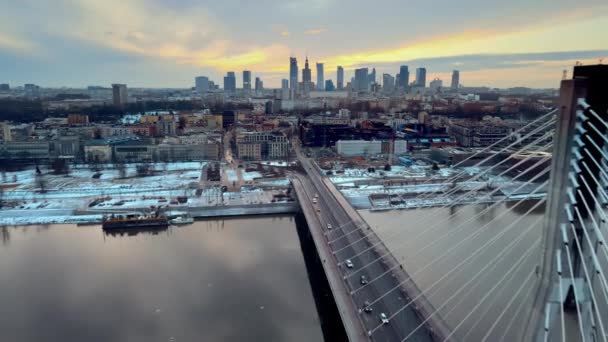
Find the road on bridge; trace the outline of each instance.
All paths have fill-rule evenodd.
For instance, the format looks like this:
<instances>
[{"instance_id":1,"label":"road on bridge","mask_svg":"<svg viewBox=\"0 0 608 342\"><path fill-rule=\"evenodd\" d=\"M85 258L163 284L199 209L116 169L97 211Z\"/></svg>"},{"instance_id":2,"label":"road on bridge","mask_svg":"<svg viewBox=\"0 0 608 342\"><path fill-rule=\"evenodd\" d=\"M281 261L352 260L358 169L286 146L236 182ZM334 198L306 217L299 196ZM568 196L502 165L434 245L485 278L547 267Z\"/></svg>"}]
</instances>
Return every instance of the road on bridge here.
<instances>
[{"instance_id":1,"label":"road on bridge","mask_svg":"<svg viewBox=\"0 0 608 342\"><path fill-rule=\"evenodd\" d=\"M374 341L401 341L420 325L422 321L412 306L406 308L397 315L387 324L382 325L379 315L384 312L388 318L408 303L409 299L403 289L392 290L404 279L391 272L387 272L392 266L382 261L369 264L385 252L380 252L375 248L370 248L376 241L365 238L372 233L366 230L370 228L359 217L353 218L343 207L323 181L323 177L315 164L310 160L300 155L300 159L309 177L296 175L310 198L318 195L316 211L325 230L326 241L333 252L334 260L346 283L346 287L351 290L351 298L354 302L361 320L367 331L374 331L370 338ZM422 326L407 341L433 341L434 337ZM364 312L365 301L372 303L372 312ZM344 264L348 258L352 261L353 267L349 268ZM363 285L362 276L370 283ZM331 230L327 229L327 224L332 226ZM383 297L374 303L377 299Z\"/></svg>"}]
</instances>

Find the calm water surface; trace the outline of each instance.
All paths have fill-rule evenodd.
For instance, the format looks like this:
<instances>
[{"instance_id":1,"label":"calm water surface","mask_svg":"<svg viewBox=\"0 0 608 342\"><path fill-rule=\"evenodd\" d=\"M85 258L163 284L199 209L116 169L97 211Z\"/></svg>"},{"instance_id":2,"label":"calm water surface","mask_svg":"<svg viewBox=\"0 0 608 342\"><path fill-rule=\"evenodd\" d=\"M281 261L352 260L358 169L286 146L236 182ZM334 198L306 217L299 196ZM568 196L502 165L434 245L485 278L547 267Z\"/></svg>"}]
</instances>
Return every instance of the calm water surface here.
<instances>
[{"instance_id":1,"label":"calm water surface","mask_svg":"<svg viewBox=\"0 0 608 342\"><path fill-rule=\"evenodd\" d=\"M157 235L141 234L134 236L105 236L98 226L79 227L71 225L0 228L0 304L0 341L7 341L231 341L322 341L323 337L296 229L295 220L290 217L234 219L221 221L197 221L194 225L172 228Z\"/></svg>"},{"instance_id":2,"label":"calm water surface","mask_svg":"<svg viewBox=\"0 0 608 342\"><path fill-rule=\"evenodd\" d=\"M529 276L540 262L540 249L532 247L541 235L544 206L540 206L526 215L537 201L527 201L518 205L514 202L495 206L485 205L469 205L451 208L431 208L380 212L360 211L368 223L374 227L387 246L401 262L420 288L450 326L455 329L455 335L462 341L480 341L485 338L489 341L517 341L526 322L533 297L532 292L539 283L536 275ZM520 237L524 239L507 249L507 245ZM512 268L522 258L520 266ZM503 251L502 257L496 258ZM469 258L473 254L478 256Z\"/></svg>"}]
</instances>

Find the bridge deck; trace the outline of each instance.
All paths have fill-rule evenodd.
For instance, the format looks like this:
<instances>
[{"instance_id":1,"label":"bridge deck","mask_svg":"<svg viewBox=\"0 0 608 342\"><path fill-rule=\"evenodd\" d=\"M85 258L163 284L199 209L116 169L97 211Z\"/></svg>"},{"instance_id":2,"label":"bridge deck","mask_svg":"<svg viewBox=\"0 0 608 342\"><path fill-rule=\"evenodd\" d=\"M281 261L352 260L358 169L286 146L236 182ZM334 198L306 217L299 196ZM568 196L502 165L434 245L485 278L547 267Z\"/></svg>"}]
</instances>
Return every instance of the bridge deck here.
<instances>
[{"instance_id":1,"label":"bridge deck","mask_svg":"<svg viewBox=\"0 0 608 342\"><path fill-rule=\"evenodd\" d=\"M323 267L326 275L348 337L350 341L368 341L366 332L362 324L359 319L358 310L350 297L349 292L344 283L337 265L329 248L319 218L315 213L315 209L312 205L312 200L309 196L300 180L296 178L291 180L303 213L306 219L320 258L323 262Z\"/></svg>"}]
</instances>

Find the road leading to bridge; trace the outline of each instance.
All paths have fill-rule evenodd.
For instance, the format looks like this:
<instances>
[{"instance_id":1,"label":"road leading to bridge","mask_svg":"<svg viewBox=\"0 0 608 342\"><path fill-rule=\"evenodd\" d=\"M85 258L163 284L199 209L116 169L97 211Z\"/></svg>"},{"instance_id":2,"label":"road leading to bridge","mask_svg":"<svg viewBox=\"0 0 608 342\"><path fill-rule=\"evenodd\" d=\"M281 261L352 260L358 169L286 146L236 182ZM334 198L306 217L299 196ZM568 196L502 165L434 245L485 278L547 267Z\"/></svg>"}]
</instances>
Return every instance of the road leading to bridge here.
<instances>
[{"instance_id":1,"label":"road leading to bridge","mask_svg":"<svg viewBox=\"0 0 608 342\"><path fill-rule=\"evenodd\" d=\"M300 160L309 176L296 175L298 182L302 184L307 197L311 199L318 197L314 205L317 218L324 230L326 244L324 247L332 252L331 262L338 267L334 270L342 276L345 290L350 292L350 300L354 303L360 322L368 333L374 331L369 338L374 341L401 341L419 326L423 321L422 317L428 317L434 310L423 296L413 304L401 310L412 298L416 298L420 293L413 282L407 280L407 275L394 258L385 258L381 261L369 264L388 251L366 223L346 201L320 172L315 163L300 155ZM425 326L419 329L409 337L408 341L425 341L442 340L450 331L439 317L434 317L428 323L433 333ZM384 313L389 317L399 311L387 324L381 324L380 313ZM371 303L372 312L363 311L366 301ZM349 258L353 264L352 268L347 267L345 262ZM362 277L368 281L375 280L365 285ZM404 284L398 289L393 291L400 283ZM327 229L327 224L331 225L333 229ZM308 204L300 203L303 207ZM371 245L378 245L371 249ZM332 270L326 267L326 271Z\"/></svg>"}]
</instances>

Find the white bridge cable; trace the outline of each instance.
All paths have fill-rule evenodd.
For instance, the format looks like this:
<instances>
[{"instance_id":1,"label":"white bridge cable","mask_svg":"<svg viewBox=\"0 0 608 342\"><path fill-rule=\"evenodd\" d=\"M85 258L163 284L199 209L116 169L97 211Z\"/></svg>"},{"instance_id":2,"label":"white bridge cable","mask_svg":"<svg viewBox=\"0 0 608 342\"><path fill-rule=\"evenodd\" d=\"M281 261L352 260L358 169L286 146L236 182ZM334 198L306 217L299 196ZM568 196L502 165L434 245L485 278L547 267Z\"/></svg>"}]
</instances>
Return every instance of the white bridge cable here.
<instances>
[{"instance_id":1,"label":"white bridge cable","mask_svg":"<svg viewBox=\"0 0 608 342\"><path fill-rule=\"evenodd\" d=\"M431 217L433 212L446 208L451 207L462 201L467 199L467 196L472 193L481 190L482 188L477 189L472 189L443 205L433 208L427 212L423 212L421 217L413 223L421 223L424 218ZM501 177L515 169L519 166L534 158L534 155L530 155L511 166L506 170L500 173L497 177ZM522 172L514 177L511 181L518 179L535 167L538 166L549 159L551 157L546 157L540 162ZM359 231L359 229L354 229L349 232L344 234L339 237L332 240L328 243L333 243L355 232ZM357 240L350 243L341 249L346 248L367 238L370 234L366 234ZM487 171L491 170L510 159L509 157L491 167ZM553 145L552 141L541 148L541 150L550 149ZM492 195L503 188L499 187L486 195ZM415 201L418 197L413 198L415 199L409 199ZM524 150L522 148L518 153ZM448 196L447 192L444 197ZM335 251L337 254L340 250ZM470 179L465 182L471 181ZM423 209L422 207L417 209Z\"/></svg>"},{"instance_id":2,"label":"white bridge cable","mask_svg":"<svg viewBox=\"0 0 608 342\"><path fill-rule=\"evenodd\" d=\"M532 270L528 275L528 276L513 295L512 295L510 299L499 315L494 321L494 322L488 330L482 339L482 341L486 341L492 332L496 327L511 306L519 296L521 292L531 279L533 279L532 276L536 274ZM480 316L484 316L489 310L487 310ZM529 287L534 288L534 285ZM492 304L491 303L489 307L490 309ZM537 241L540 243L540 240ZM464 340L466 340L466 336L465 338Z\"/></svg>"},{"instance_id":3,"label":"white bridge cable","mask_svg":"<svg viewBox=\"0 0 608 342\"><path fill-rule=\"evenodd\" d=\"M582 315L579 300L581 298L576 285L574 275L574 268L568 240L564 240L563 243L565 247L569 269L571 284L573 290L574 296L575 305L577 313L578 318L577 320L580 334L582 342L585 342L585 338L584 329L582 323ZM563 230L562 235L564 238L566 235L565 230Z\"/></svg>"},{"instance_id":4,"label":"white bridge cable","mask_svg":"<svg viewBox=\"0 0 608 342\"><path fill-rule=\"evenodd\" d=\"M603 272L600 265L598 257L594 249L595 249L588 233L587 226L584 221L578 207L574 206L574 209L578 218L578 220L582 227L583 232L584 240L586 240L589 248L589 252L591 255L596 273L600 276L600 286L605 299L608 305L608 290L606 286L607 282ZM593 284L590 283L589 286L593 288ZM581 254L584 252L580 249ZM579 197L580 195L580 191L579 189Z\"/></svg>"},{"instance_id":5,"label":"white bridge cable","mask_svg":"<svg viewBox=\"0 0 608 342\"><path fill-rule=\"evenodd\" d=\"M526 293L526 295L522 298L520 302L504 330L503 334L502 334L500 340L499 338L498 342L503 342L511 328L511 327L514 323L517 317L520 317L520 311L524 308L525 304L529 304L528 298L531 295L535 288L534 286L530 286ZM526 317L525 314L524 317Z\"/></svg>"},{"instance_id":6,"label":"white bridge cable","mask_svg":"<svg viewBox=\"0 0 608 342\"><path fill-rule=\"evenodd\" d=\"M528 199L521 199L511 208L505 211L493 219L489 222L478 228L471 234L463 239L458 243L450 248L430 263L425 265L422 269L417 270L409 277L411 278L428 267L440 260L451 252L455 250L466 242L479 236L489 227L492 222L501 218L527 200ZM413 257L417 256L424 250L432 246L441 239L448 237L451 233L459 231L461 228L466 227L466 223L474 220L478 216L483 215L483 212L487 209L490 210L490 206L477 215L458 225L455 229L448 232L438 239L428 244L421 249L417 250ZM375 278L370 280L367 284L355 290L351 291L351 293L355 293L391 272L399 266L393 266ZM543 187L548 182L546 182L535 189L533 193ZM379 258L365 265L364 268L381 259ZM396 249L400 250L403 246ZM390 255L389 251L386 255ZM348 276L351 277L354 273ZM361 267L357 272L361 270Z\"/></svg>"},{"instance_id":7,"label":"white bridge cable","mask_svg":"<svg viewBox=\"0 0 608 342\"><path fill-rule=\"evenodd\" d=\"M512 154L508 157L494 164L488 168L466 180L467 183L475 180L488 173L495 168L503 164L512 158L514 154L524 152L529 148L533 147L549 138L553 135L554 129L551 129L542 136L529 143ZM530 137L549 126L553 126L556 121L555 117L539 127L533 130L517 141L505 147L496 153L485 158L472 166L473 168L482 166L486 162L494 158L499 154L505 152L522 141ZM454 182L467 173L465 169L455 175L442 182L448 184ZM435 193L431 191L427 191L422 193L414 198L414 200L426 199ZM447 192L445 196L458 190L456 187ZM429 179L428 181L419 185L423 185L433 180ZM452 168L456 167L456 165L451 167ZM473 156L478 154L477 152Z\"/></svg>"},{"instance_id":8,"label":"white bridge cable","mask_svg":"<svg viewBox=\"0 0 608 342\"><path fill-rule=\"evenodd\" d=\"M488 294L493 292L499 286L501 286L501 293L506 287L512 281L517 273L518 272L513 272L524 264L524 260L531 254L540 240L539 240L533 244L527 250L512 266L508 271L504 272L503 276L496 283L495 287L489 290ZM427 322L453 299L460 294L460 292L469 286L474 281L484 274L483 269L480 272L466 282L438 307L401 341L404 341L411 337L417 330L424 326ZM497 262L490 264L494 267L499 264L499 260ZM468 332L462 340L467 341ZM452 329L451 333L455 332L456 329ZM498 295L494 297L498 299ZM505 281L507 277L509 280ZM470 313L474 311L473 309Z\"/></svg>"},{"instance_id":9,"label":"white bridge cable","mask_svg":"<svg viewBox=\"0 0 608 342\"><path fill-rule=\"evenodd\" d=\"M588 291L591 296L593 303L592 307L593 307L596 315L599 322L600 332L602 336L603 341L606 342L607 338L603 323L602 314L599 312L598 301L596 300L595 291L593 291L593 283L591 278L587 267L586 262L581 262L583 269L586 281L588 285L591 289ZM574 240L577 247L580 253L583 253L583 250L576 232L575 228L573 224L569 224L570 227L574 236Z\"/></svg>"},{"instance_id":10,"label":"white bridge cable","mask_svg":"<svg viewBox=\"0 0 608 342\"><path fill-rule=\"evenodd\" d=\"M502 160L481 172L464 181L465 182L470 182L475 180L512 159L513 153L510 156ZM529 143L513 154L525 152L529 148L545 140L552 135L554 130L551 131ZM445 204L432 210L436 210L447 207L453 206L455 201L465 199L471 192L481 190L481 189L473 189L446 204ZM361 231L361 227L354 226L355 228L330 241L329 244L333 243L354 233ZM411 199L408 201L414 201L427 199L436 193L433 191L426 191ZM530 155L509 168L508 170L501 173L499 177L506 174L520 165L533 158L534 156ZM459 187L455 187L438 198L444 198L456 192L460 191ZM448 184L454 181L462 175L466 173L466 171L462 171L456 176L445 181L444 184ZM553 119L538 128L544 128L544 126L549 126L555 124L555 119ZM367 238L370 234L364 234L364 236L358 240L349 244L349 246L362 240ZM553 143L551 142L540 148L542 150L550 148ZM484 163L487 160L483 160L472 167L476 167ZM417 185L424 185L432 180L427 180L427 181ZM528 134L531 135L537 133L533 131ZM491 156L485 159L494 158L496 156ZM430 213L424 213L428 216L431 216ZM424 208L416 208L420 210ZM526 138L527 137L523 137L522 140ZM498 152L501 153L505 150Z\"/></svg>"},{"instance_id":11,"label":"white bridge cable","mask_svg":"<svg viewBox=\"0 0 608 342\"><path fill-rule=\"evenodd\" d=\"M444 233L443 235L427 244L424 247L417 249L413 257L417 256L423 251L441 241L451 235L461 230L461 228L466 228L468 224L507 201L507 198L504 198L487 207L475 215L470 217L453 228ZM446 253L448 253L461 245L470 239L474 238L482 233L489 225L493 221L499 219L512 211L521 204L530 199L524 198L516 202L516 203L513 207L506 210L489 222L480 227L474 232L460 241L458 244L452 246ZM404 245L397 247L393 252L389 251L359 268L354 272L347 276L351 277L374 263L375 263L387 256L394 254L394 252L401 250L411 245L402 244ZM518 187L516 191L530 184L550 171L550 167L547 167L527 182ZM399 266L393 266L381 275L369 281L365 286L380 278ZM548 181L545 182L536 187L530 194L531 195L536 193L548 184ZM373 246L350 258L358 257L375 246ZM442 226L439 224L445 221L440 221L438 225L433 225L430 229ZM354 291L359 291L364 286ZM389 239L392 239L396 236L394 236Z\"/></svg>"},{"instance_id":12,"label":"white bridge cable","mask_svg":"<svg viewBox=\"0 0 608 342\"><path fill-rule=\"evenodd\" d=\"M582 166L586 169L596 185L598 190L603 197L605 201L608 201L608 195L603 188L603 186L599 181L595 175L593 175L593 174L585 161L582 161ZM607 219L602 209L598 211L602 214L602 218L603 222L607 222ZM600 209L603 205L597 200L594 195L594 197L595 201L600 203ZM600 175L601 177L601 172ZM587 186L589 189L588 185Z\"/></svg>"},{"instance_id":13,"label":"white bridge cable","mask_svg":"<svg viewBox=\"0 0 608 342\"><path fill-rule=\"evenodd\" d=\"M603 169L603 168L593 156L589 150L585 147L583 149L584 151L590 158L597 167L600 172L601 175L604 176L604 179L608 180L608 175ZM583 162L584 164L584 161Z\"/></svg>"},{"instance_id":14,"label":"white bridge cable","mask_svg":"<svg viewBox=\"0 0 608 342\"><path fill-rule=\"evenodd\" d=\"M494 143L488 146L457 163L450 167L457 167L461 165L475 157L481 154L491 150L495 147L501 144L506 140L510 139L518 133L523 131L529 127L553 115L558 111L555 109L536 119L506 136L500 139ZM552 118L549 122L545 122L540 126L535 128L518 140L510 144L502 149L499 153L503 152L512 147L520 143L521 141L526 139L537 133L545 128L555 122L555 118ZM479 166L484 163L490 160L494 156L490 156L485 158L479 162L474 165ZM459 176L457 175L451 178L456 178ZM432 181L428 180L428 181L422 184Z\"/></svg>"},{"instance_id":15,"label":"white bridge cable","mask_svg":"<svg viewBox=\"0 0 608 342\"><path fill-rule=\"evenodd\" d=\"M423 215L424 218L430 217L436 212L438 212L443 209L455 206L468 196L469 193L476 191L475 189L468 192L455 199L450 203L440 207L432 208L423 213L428 215ZM550 157L546 157L541 159L531 166L510 180L513 181L518 179L550 159ZM528 156L499 175L499 177L503 175L534 157ZM338 253L342 250L351 246L369 237L372 233L365 235L359 239L350 243L346 246L338 250L336 250L334 254ZM413 242L433 229L426 229L408 240ZM491 196L504 188L505 184L503 184L490 192L485 196ZM514 191L519 190L526 186L539 177L537 174L533 179L528 181ZM450 220L457 213L451 213L444 221ZM400 232L395 232L395 235L391 234L388 238L396 237L402 233ZM424 220L416 220L412 225L423 223ZM379 244L376 244L362 252L365 252ZM550 168L546 168L547 172L549 172ZM359 253L352 258L360 255ZM499 201L503 203L504 199ZM329 242L331 243L339 239Z\"/></svg>"},{"instance_id":16,"label":"white bridge cable","mask_svg":"<svg viewBox=\"0 0 608 342\"><path fill-rule=\"evenodd\" d=\"M424 218L431 217L431 214L443 209L455 206L462 202L470 193L478 191L476 190L470 190L454 200L450 203L439 207L429 209L421 214L428 214L423 216ZM546 157L536 162L536 163L514 177L510 180L511 182L516 180L527 174L534 169L550 159L550 157ZM340 253L343 250L350 247L355 244L368 238L375 233L370 233L368 234L363 234L362 237L335 251L334 254ZM534 157L529 156L520 161L498 175L499 178ZM432 228L423 230L419 233L407 241L414 241L432 230ZM485 196L492 196L504 188L505 184L496 188L487 194ZM330 244L334 243L353 232L351 232L328 242ZM447 221L458 213L452 213L441 222ZM394 234L390 234L389 238L397 237L402 232L395 232ZM529 180L524 185L519 187L515 191L519 190L531 183ZM378 243L363 251L364 253L378 245ZM423 223L423 220L416 220L412 225L420 223ZM502 204L506 199L499 200ZM355 257L361 254L359 254L350 257ZM534 179L538 179L538 175L534 178ZM546 172L550 171L548 168ZM437 224L432 227L438 226Z\"/></svg>"},{"instance_id":17,"label":"white bridge cable","mask_svg":"<svg viewBox=\"0 0 608 342\"><path fill-rule=\"evenodd\" d=\"M603 253L608 262L608 247L602 234L599 225L590 209L590 207L587 202L587 201L580 190L577 190L577 192L583 201L583 205L589 214L593 224L593 230ZM602 207L600 202L598 202L594 194L593 194L584 177L581 177L583 183L587 188L590 194L593 198L598 212L604 221L606 221L606 217L603 212ZM580 212L579 214L579 219L581 219ZM576 211L579 209L575 207Z\"/></svg>"},{"instance_id":18,"label":"white bridge cable","mask_svg":"<svg viewBox=\"0 0 608 342\"><path fill-rule=\"evenodd\" d=\"M589 113L591 114L601 123L608 129L608 123L596 113L588 103L587 103L585 99L581 98L579 98L577 102L584 110L584 111Z\"/></svg>"},{"instance_id":19,"label":"white bridge cable","mask_svg":"<svg viewBox=\"0 0 608 342\"><path fill-rule=\"evenodd\" d=\"M539 138L519 149L515 154L524 152L530 147L532 147L553 135L554 128ZM464 182L469 182L478 178L496 168L511 159L512 155L502 160ZM519 140L524 140L544 129L555 124L555 117L549 121L531 131ZM330 241L329 244L331 244L354 233L362 231L361 227L356 226L349 231ZM432 191L426 191L409 200L414 201L427 198L436 193ZM445 181L443 183L448 184L455 181L467 172L463 171ZM529 156L510 167L509 171L534 157ZM461 190L455 187L444 194L442 198L446 197ZM476 167L495 157L495 155L491 155L471 167ZM456 164L451 167L455 167L484 151L482 150ZM466 198L472 192L482 190L480 189L473 189L458 198L458 200ZM364 233L363 237L345 247L345 248L369 237L373 233L367 234ZM520 142L518 141L506 147L497 153L501 153ZM549 148L554 144L551 142L540 148L544 150ZM444 205L440 208L450 207L454 205L453 201ZM536 120L553 115L553 111ZM434 180L430 179L418 185L418 186L426 184ZM504 171L500 176L505 175L508 171ZM330 232L326 232L325 235L329 235ZM526 125L519 130L529 126ZM515 134L518 131L511 134Z\"/></svg>"},{"instance_id":20,"label":"white bridge cable","mask_svg":"<svg viewBox=\"0 0 608 342\"><path fill-rule=\"evenodd\" d=\"M486 306L485 310L481 313L476 321L468 329L461 340L467 341L469 336L483 319L486 318L489 312L501 297L506 289L511 289L510 285L516 277L517 272L511 272L510 276L502 281L499 281L501 285L497 293L493 295L491 299ZM510 295L510 299L504 307L501 313L494 321L492 326L491 326L486 334L486 336L490 334L516 299L519 298L519 295L524 286L527 285L532 275L536 272L530 272L529 276L525 280L520 286L514 294ZM541 242L537 240L530 249L530 252ZM517 271L524 264L527 259L521 259L521 264L517 267ZM527 253L528 258L531 254ZM493 290L489 291L493 293Z\"/></svg>"},{"instance_id":21,"label":"white bridge cable","mask_svg":"<svg viewBox=\"0 0 608 342\"><path fill-rule=\"evenodd\" d=\"M527 145L512 153L507 157L480 172L461 182L462 183L475 181L513 158L513 155L524 152L550 137L554 135L554 130L551 130ZM436 193L432 191L427 191L414 198L413 200L427 199ZM464 170L458 174L458 175L443 182L445 184L454 183L461 175L468 173ZM459 191L458 187L454 187L445 193L442 197L446 197L458 191ZM552 125L556 124L554 119L544 125ZM482 162L481 162L471 167L480 167L483 162ZM505 152L507 149L495 153L497 154ZM493 155L488 157L489 159L497 157Z\"/></svg>"},{"instance_id":22,"label":"white bridge cable","mask_svg":"<svg viewBox=\"0 0 608 342\"><path fill-rule=\"evenodd\" d=\"M451 274L458 270L464 265L476 258L480 253L503 236L509 231L525 217L532 212L542 204L543 204L547 201L544 199L539 201L514 221L506 227L499 233L478 248L432 284L430 287L424 290L414 298L390 316L389 320L404 310L416 300L424 295ZM494 262L505 255L507 253L513 250L515 244L522 240L524 236L534 228L536 224L542 220L540 216L537 220L522 232L504 248L491 260L482 269L479 273L486 269ZM411 277L401 282L370 303L370 305L373 305L384 298L390 293L400 288L408 281L413 281ZM382 323L372 330L372 333L381 327Z\"/></svg>"},{"instance_id":23,"label":"white bridge cable","mask_svg":"<svg viewBox=\"0 0 608 342\"><path fill-rule=\"evenodd\" d=\"M494 285L477 303L468 313L456 326L452 328L450 333L445 337L443 341L448 341L450 337L456 333L456 332L464 323L485 301L498 287L505 279L516 267L520 266L524 259L530 255L535 249L537 249L541 239L537 239L515 263L505 273ZM536 272L530 271L528 275L522 284L523 285L527 283ZM520 286L515 295L511 298L515 298L519 293L524 286ZM494 325L491 328L493 331ZM486 336L482 339L485 340ZM462 339L466 341L466 338ZM497 319L495 323L499 320Z\"/></svg>"}]
</instances>

